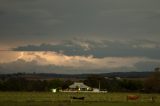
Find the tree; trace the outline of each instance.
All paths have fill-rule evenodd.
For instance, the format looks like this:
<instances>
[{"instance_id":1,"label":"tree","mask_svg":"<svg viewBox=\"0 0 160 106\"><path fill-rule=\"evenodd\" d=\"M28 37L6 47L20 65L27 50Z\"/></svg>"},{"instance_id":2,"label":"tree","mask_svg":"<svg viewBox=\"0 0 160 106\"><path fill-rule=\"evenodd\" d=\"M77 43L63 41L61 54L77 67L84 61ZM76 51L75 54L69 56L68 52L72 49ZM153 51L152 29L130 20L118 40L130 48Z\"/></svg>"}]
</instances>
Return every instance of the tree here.
<instances>
[{"instance_id":1,"label":"tree","mask_svg":"<svg viewBox=\"0 0 160 106\"><path fill-rule=\"evenodd\" d=\"M73 81L68 80L64 82L63 81L62 88L63 89L67 89L72 83L73 85Z\"/></svg>"},{"instance_id":2,"label":"tree","mask_svg":"<svg viewBox=\"0 0 160 106\"><path fill-rule=\"evenodd\" d=\"M108 84L107 80L103 77L98 75L92 75L88 77L87 78L84 82L85 84L93 88L98 88L102 90L103 88L103 90L106 89L107 89Z\"/></svg>"},{"instance_id":3,"label":"tree","mask_svg":"<svg viewBox=\"0 0 160 106\"><path fill-rule=\"evenodd\" d=\"M160 93L160 68L155 68L153 73L146 79L145 86L145 90L148 92L155 92Z\"/></svg>"},{"instance_id":4,"label":"tree","mask_svg":"<svg viewBox=\"0 0 160 106\"><path fill-rule=\"evenodd\" d=\"M120 84L121 84L121 89L124 91L138 91L142 89L143 89L143 83L142 85L143 82L139 80L129 80L126 79L122 80Z\"/></svg>"},{"instance_id":5,"label":"tree","mask_svg":"<svg viewBox=\"0 0 160 106\"><path fill-rule=\"evenodd\" d=\"M48 82L48 88L51 89L56 88L60 88L62 86L63 82L62 80L56 79L54 80L52 80Z\"/></svg>"}]
</instances>

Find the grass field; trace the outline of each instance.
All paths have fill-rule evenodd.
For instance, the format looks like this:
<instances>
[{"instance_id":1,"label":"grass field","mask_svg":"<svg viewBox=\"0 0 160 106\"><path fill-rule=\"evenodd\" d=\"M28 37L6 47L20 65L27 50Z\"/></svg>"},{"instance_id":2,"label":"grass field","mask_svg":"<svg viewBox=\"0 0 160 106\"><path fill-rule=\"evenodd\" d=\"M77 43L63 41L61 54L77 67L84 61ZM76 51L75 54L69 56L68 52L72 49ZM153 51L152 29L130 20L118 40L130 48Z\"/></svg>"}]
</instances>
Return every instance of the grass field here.
<instances>
[{"instance_id":1,"label":"grass field","mask_svg":"<svg viewBox=\"0 0 160 106\"><path fill-rule=\"evenodd\" d=\"M53 93L47 92L49 93L43 92L0 92L0 106L160 106L160 94L138 94L133 93L133 94L141 96L140 97L140 99L135 101L126 101L126 96L132 93ZM85 98L85 100L84 101L80 100L71 100L70 97L73 96L79 97L84 96ZM151 97L155 97L155 101L154 104L151 100Z\"/></svg>"},{"instance_id":2,"label":"grass field","mask_svg":"<svg viewBox=\"0 0 160 106\"><path fill-rule=\"evenodd\" d=\"M88 103L77 102L75 103L56 103L50 102L52 103L48 102L35 102L31 103L22 102L18 103L1 103L0 106L160 106L160 103L130 103L132 102L126 103L122 102L114 103L102 102Z\"/></svg>"}]
</instances>

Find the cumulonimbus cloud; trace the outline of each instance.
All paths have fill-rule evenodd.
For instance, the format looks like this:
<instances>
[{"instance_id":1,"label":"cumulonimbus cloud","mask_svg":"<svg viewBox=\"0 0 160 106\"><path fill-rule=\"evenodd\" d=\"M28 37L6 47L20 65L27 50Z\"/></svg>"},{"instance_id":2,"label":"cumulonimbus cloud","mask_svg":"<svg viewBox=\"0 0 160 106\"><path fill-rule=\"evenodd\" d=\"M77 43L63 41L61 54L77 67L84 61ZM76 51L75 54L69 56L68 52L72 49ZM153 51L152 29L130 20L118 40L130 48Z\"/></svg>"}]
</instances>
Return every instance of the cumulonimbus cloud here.
<instances>
[{"instance_id":1,"label":"cumulonimbus cloud","mask_svg":"<svg viewBox=\"0 0 160 106\"><path fill-rule=\"evenodd\" d=\"M68 73L79 73L100 72L119 71L131 71L129 70L136 71L145 71L146 67L145 69L144 63L145 64L151 63L149 67L155 68L151 66L154 66L160 64L160 61L155 59L152 59L144 57L112 57L96 58L90 55L91 56L69 56L62 54L54 52L48 52L17 52L17 57L15 56L11 57L12 59L4 62L6 63L1 63L0 67L6 70L10 70L8 68L10 67L11 70L16 69L13 67L18 67L17 70L24 70L27 72L34 72L32 71L39 69L39 73L40 72L52 72L57 73L61 72ZM137 65L141 63L143 67L143 68L139 65ZM26 67L31 67L28 65L31 65L32 68L28 68ZM38 67L38 66L44 68L40 69ZM142 70L139 70L139 66L140 68ZM3 67L6 66L5 68Z\"/></svg>"}]
</instances>

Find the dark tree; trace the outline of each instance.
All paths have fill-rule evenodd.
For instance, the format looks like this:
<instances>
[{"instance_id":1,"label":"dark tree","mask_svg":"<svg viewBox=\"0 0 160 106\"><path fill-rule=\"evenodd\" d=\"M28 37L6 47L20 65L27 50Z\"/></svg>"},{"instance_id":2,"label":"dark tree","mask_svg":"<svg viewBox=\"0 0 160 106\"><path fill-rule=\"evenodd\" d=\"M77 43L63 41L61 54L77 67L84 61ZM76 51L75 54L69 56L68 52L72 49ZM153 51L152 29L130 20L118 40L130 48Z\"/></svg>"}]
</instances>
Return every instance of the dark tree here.
<instances>
[{"instance_id":1,"label":"dark tree","mask_svg":"<svg viewBox=\"0 0 160 106\"><path fill-rule=\"evenodd\" d=\"M155 68L154 72L148 77L145 83L145 90L148 92L155 92L160 93L160 68Z\"/></svg>"},{"instance_id":2,"label":"dark tree","mask_svg":"<svg viewBox=\"0 0 160 106\"><path fill-rule=\"evenodd\" d=\"M73 85L73 81L67 80L68 81L64 81L64 83L62 85L62 89L67 89L72 83Z\"/></svg>"},{"instance_id":3,"label":"dark tree","mask_svg":"<svg viewBox=\"0 0 160 106\"><path fill-rule=\"evenodd\" d=\"M106 89L108 84L106 83L108 83L106 79L104 77L96 75L91 75L93 76L89 76L84 82L85 84L94 88Z\"/></svg>"}]
</instances>

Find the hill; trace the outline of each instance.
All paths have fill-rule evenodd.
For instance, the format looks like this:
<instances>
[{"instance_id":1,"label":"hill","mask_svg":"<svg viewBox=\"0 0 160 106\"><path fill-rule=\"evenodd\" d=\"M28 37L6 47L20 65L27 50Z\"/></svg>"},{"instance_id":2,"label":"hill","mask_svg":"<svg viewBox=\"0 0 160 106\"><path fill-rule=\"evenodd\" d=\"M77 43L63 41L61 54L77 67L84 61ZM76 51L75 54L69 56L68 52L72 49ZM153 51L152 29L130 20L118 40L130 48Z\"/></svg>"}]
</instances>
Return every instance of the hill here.
<instances>
[{"instance_id":1,"label":"hill","mask_svg":"<svg viewBox=\"0 0 160 106\"><path fill-rule=\"evenodd\" d=\"M3 79L11 77L21 77L32 80L45 80L60 79L64 79L69 80L67 79L73 80L74 78L74 80L78 79L76 80L81 79L85 79L89 76L94 75L96 75L104 77L113 78L117 77L124 78L145 78L151 74L153 72L113 72L111 73L107 73L91 74L63 74L47 73L23 73L7 74L0 74L0 79Z\"/></svg>"}]
</instances>

